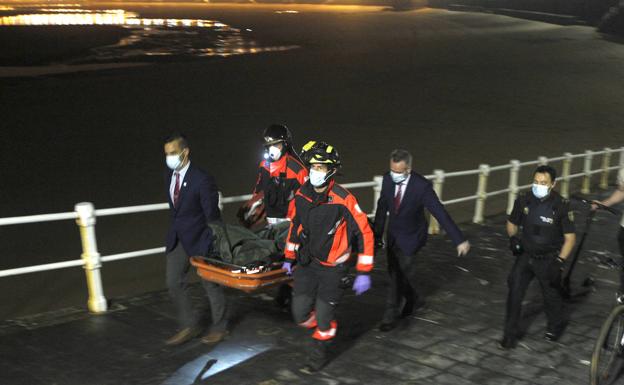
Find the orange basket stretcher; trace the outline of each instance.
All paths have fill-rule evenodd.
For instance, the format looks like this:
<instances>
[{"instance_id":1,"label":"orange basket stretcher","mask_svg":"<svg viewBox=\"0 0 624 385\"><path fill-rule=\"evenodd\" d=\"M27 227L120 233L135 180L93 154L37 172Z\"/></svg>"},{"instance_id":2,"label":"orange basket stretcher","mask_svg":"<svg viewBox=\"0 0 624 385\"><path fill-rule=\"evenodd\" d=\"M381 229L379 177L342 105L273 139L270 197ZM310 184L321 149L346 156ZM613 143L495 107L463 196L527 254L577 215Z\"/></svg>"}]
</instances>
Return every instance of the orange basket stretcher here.
<instances>
[{"instance_id":1,"label":"orange basket stretcher","mask_svg":"<svg viewBox=\"0 0 624 385\"><path fill-rule=\"evenodd\" d=\"M285 270L281 269L281 264L273 265L267 269L256 272L246 272L244 267L224 262L218 259L199 257L190 257L190 263L197 268L197 273L202 279L249 293L287 283L292 282L292 277L287 275Z\"/></svg>"}]
</instances>

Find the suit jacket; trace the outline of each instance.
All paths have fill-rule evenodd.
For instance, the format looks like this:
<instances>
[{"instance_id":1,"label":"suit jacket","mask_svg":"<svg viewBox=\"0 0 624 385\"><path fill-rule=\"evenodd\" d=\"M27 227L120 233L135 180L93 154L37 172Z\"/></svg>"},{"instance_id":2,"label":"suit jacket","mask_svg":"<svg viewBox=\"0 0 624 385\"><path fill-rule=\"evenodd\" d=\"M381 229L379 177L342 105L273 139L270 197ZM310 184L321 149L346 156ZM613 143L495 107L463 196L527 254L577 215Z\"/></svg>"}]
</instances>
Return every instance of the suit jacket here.
<instances>
[{"instance_id":1,"label":"suit jacket","mask_svg":"<svg viewBox=\"0 0 624 385\"><path fill-rule=\"evenodd\" d=\"M389 211L389 219L387 241L389 247L398 246L403 253L410 255L415 253L426 244L428 229L428 224L424 214L425 207L434 216L456 245L465 241L464 236L445 209L432 187L432 183L420 175L412 171L409 181L405 189L398 213L394 209L394 201L395 185L388 172L383 177L382 188L380 197L377 204L374 226L375 239L380 239L383 234L387 214Z\"/></svg>"},{"instance_id":2,"label":"suit jacket","mask_svg":"<svg viewBox=\"0 0 624 385\"><path fill-rule=\"evenodd\" d=\"M170 253L180 241L188 256L205 255L210 251L213 239L213 235L207 223L220 219L220 211L218 205L218 189L214 178L191 163L183 179L180 183L180 193L177 207L174 207L169 190L173 171L169 170L165 173L165 180L166 192L170 210L170 225L166 240L166 251Z\"/></svg>"}]
</instances>

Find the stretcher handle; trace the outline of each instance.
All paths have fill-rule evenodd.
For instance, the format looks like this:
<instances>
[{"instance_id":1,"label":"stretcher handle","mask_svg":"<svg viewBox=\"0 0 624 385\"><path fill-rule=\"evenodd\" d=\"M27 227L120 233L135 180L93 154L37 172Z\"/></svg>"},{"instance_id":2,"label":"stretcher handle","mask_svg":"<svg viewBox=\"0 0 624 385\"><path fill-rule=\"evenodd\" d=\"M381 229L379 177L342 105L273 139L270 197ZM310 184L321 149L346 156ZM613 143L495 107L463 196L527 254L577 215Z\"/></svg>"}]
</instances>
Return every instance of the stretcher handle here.
<instances>
[{"instance_id":1,"label":"stretcher handle","mask_svg":"<svg viewBox=\"0 0 624 385\"><path fill-rule=\"evenodd\" d=\"M217 267L221 267L228 268L231 270L241 270L245 269L245 265L238 265L226 262L219 259L202 256L195 256L191 258L194 258L200 260ZM268 265L276 267L281 264L273 262ZM271 268L270 271L277 270L279 269Z\"/></svg>"}]
</instances>

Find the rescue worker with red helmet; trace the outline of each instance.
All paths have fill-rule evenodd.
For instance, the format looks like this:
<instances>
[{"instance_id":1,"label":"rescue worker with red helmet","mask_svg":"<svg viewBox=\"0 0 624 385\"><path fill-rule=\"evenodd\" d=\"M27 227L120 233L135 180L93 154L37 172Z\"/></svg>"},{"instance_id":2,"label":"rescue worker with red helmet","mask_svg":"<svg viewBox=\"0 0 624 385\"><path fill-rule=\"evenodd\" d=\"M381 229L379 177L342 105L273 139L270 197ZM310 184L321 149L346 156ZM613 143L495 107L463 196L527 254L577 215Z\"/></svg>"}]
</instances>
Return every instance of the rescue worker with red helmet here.
<instances>
[{"instance_id":1,"label":"rescue worker with red helmet","mask_svg":"<svg viewBox=\"0 0 624 385\"><path fill-rule=\"evenodd\" d=\"M341 164L338 153L334 147L326 143L311 141L303 147L302 158L310 167L309 179L295 195L295 212L291 223L286 245L284 268L294 279L292 310L294 319L300 326L314 330L313 334L314 344L310 354L307 368L312 371L319 370L328 360L327 350L337 331L337 322L335 318L335 309L341 298L344 290L343 281L348 271L348 265L352 252L358 251L356 268L357 274L353 287L357 295L364 293L372 286L369 274L373 267L374 235L368 223L367 215L361 210L355 197L347 190L334 182L334 177Z\"/></svg>"}]
</instances>

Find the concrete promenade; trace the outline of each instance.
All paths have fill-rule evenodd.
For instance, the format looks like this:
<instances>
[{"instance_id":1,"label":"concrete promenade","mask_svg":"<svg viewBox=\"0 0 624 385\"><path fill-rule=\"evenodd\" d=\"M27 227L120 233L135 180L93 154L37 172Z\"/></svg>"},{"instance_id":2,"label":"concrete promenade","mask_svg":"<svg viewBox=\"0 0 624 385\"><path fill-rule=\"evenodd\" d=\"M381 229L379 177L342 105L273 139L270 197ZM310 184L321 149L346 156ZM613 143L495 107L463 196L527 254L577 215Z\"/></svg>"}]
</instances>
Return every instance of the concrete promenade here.
<instances>
[{"instance_id":1,"label":"concrete promenade","mask_svg":"<svg viewBox=\"0 0 624 385\"><path fill-rule=\"evenodd\" d=\"M311 375L301 372L310 338L293 324L288 312L277 307L269 293L251 295L230 291L233 328L230 338L210 348L197 341L175 348L166 347L163 342L175 329L175 320L166 292L153 292L138 297L113 299L110 313L100 316L90 315L81 308L70 309L0 322L0 384L24 384L228 384L288 385L309 384L418 384L426 385L503 384L579 385L588 383L590 355L599 329L614 302L616 272L601 262L617 257L616 233L618 219L607 213L598 213L573 279L575 286L590 274L596 281L591 293L566 306L570 321L565 334L558 343L547 343L543 338L545 324L541 296L534 282L525 301L524 323L528 333L515 350L505 351L498 349L506 295L506 278L513 260L507 249L507 237L503 234L504 215L488 218L486 225L462 225L474 246L469 256L458 259L450 242L443 236L433 237L419 255L420 273L418 286L426 296L426 305L392 332L382 333L376 329L382 314L387 283L384 255L379 256L373 275L374 289L358 298L349 289L338 311L339 331L333 361L318 374ZM577 232L584 228L583 211L580 207L577 216ZM198 302L201 293L195 286Z\"/></svg>"}]
</instances>

